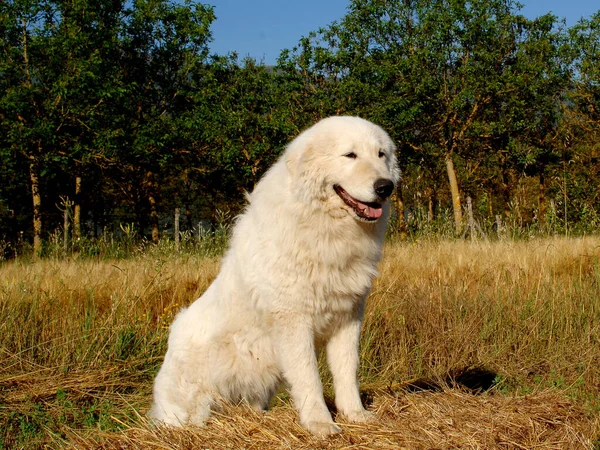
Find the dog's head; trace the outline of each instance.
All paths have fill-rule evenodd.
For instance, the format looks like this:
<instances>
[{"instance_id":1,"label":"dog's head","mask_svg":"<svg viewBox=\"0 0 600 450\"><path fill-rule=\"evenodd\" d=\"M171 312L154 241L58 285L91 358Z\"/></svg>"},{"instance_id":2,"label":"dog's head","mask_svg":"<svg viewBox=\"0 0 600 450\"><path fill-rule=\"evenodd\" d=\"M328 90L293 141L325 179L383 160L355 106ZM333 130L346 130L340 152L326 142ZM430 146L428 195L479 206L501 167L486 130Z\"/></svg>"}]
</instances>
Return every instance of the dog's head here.
<instances>
[{"instance_id":1,"label":"dog's head","mask_svg":"<svg viewBox=\"0 0 600 450\"><path fill-rule=\"evenodd\" d=\"M297 197L308 204L319 203L314 207L323 207L337 215L341 210L362 222L375 222L384 214L384 204L391 194L400 176L396 158L396 149L388 134L375 124L357 117L339 116L324 119L305 131L291 143L284 157L291 175L293 188Z\"/></svg>"}]
</instances>

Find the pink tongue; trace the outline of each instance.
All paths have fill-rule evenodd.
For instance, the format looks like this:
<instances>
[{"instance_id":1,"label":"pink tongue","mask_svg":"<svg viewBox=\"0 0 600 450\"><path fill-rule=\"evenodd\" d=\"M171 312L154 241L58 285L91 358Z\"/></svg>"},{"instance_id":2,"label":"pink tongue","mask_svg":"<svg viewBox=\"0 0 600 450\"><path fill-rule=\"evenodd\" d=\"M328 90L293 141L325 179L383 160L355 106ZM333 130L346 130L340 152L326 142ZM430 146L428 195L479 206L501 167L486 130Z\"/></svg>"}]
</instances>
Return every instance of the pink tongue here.
<instances>
[{"instance_id":1,"label":"pink tongue","mask_svg":"<svg viewBox=\"0 0 600 450\"><path fill-rule=\"evenodd\" d=\"M375 219L381 217L383 211L381 207L379 208L374 208L360 202L358 202L358 208L363 211L363 212L367 217Z\"/></svg>"}]
</instances>

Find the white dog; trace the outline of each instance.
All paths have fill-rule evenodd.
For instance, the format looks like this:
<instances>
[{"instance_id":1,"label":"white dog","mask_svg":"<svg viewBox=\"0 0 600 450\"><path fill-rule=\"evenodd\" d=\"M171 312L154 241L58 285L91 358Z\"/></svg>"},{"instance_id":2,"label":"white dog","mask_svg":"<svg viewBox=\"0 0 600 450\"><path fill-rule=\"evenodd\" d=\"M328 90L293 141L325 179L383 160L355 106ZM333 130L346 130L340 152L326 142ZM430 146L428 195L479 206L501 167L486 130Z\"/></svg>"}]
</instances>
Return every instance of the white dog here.
<instances>
[{"instance_id":1,"label":"white dog","mask_svg":"<svg viewBox=\"0 0 600 450\"><path fill-rule=\"evenodd\" d=\"M154 401L150 416L170 425L203 424L220 398L235 402L244 400L256 408L266 409L282 378L287 381L302 424L311 432L323 436L339 432L325 403L317 363L317 349L324 344L334 383L336 408L348 421L363 423L374 416L364 409L360 399L357 375L359 364L359 340L364 304L380 260L389 207L386 202L400 176L393 142L381 128L363 119L344 116L324 119L299 135L257 185L249 199L248 207L235 224L229 249L223 260L219 275L203 295L188 308L179 313L171 327L167 354L154 384Z\"/></svg>"}]
</instances>

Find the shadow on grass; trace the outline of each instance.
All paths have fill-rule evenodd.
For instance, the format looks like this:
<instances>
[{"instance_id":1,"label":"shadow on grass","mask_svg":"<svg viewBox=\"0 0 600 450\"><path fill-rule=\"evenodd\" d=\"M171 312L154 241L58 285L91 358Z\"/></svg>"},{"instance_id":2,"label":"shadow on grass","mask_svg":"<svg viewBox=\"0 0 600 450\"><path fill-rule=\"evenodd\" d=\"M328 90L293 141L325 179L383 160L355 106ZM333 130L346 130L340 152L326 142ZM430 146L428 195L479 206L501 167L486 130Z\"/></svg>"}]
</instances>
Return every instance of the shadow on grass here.
<instances>
[{"instance_id":1,"label":"shadow on grass","mask_svg":"<svg viewBox=\"0 0 600 450\"><path fill-rule=\"evenodd\" d=\"M438 379L430 378L422 378L411 381L405 385L404 389L409 392L430 391L442 391L446 388L462 389L476 393L480 393L485 392L492 388L496 383L498 375L497 373L482 366L472 366L450 371L447 375Z\"/></svg>"}]
</instances>

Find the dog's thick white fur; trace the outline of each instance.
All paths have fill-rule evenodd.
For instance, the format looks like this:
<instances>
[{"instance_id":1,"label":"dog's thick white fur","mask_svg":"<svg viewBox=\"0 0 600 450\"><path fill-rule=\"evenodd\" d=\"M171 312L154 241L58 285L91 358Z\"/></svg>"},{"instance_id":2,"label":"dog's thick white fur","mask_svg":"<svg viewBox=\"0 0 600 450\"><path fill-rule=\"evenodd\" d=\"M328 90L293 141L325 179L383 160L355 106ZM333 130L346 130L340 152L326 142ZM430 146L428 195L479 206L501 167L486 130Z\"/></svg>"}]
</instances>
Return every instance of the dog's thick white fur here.
<instances>
[{"instance_id":1,"label":"dog's thick white fur","mask_svg":"<svg viewBox=\"0 0 600 450\"><path fill-rule=\"evenodd\" d=\"M364 304L380 259L389 208L387 200L400 176L393 142L380 127L357 117L340 116L324 119L302 133L290 143L281 157L265 175L249 196L249 204L234 226L230 247L222 262L220 273L205 293L188 308L179 313L171 327L167 354L154 384L154 402L149 416L170 425L203 424L219 400L246 401L255 408L266 409L281 380L287 381L302 424L310 431L323 436L339 432L325 403L317 363L316 349L324 345L334 382L336 408L348 421L361 422L372 419L372 414L364 409L360 399L357 375L359 364L359 340Z\"/></svg>"}]
</instances>

